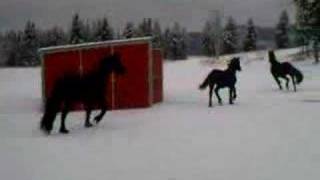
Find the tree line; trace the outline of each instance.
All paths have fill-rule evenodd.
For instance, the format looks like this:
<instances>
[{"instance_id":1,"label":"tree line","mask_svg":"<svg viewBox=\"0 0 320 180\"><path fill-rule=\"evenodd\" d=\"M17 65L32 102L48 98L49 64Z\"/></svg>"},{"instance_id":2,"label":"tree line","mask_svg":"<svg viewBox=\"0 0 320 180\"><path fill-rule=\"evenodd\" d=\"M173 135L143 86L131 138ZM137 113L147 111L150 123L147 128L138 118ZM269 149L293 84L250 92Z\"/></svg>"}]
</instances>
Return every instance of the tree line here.
<instances>
[{"instance_id":1,"label":"tree line","mask_svg":"<svg viewBox=\"0 0 320 180\"><path fill-rule=\"evenodd\" d=\"M161 28L159 21L149 18L144 18L139 23L127 22L123 30L115 30L110 24L107 17L103 17L92 21L82 19L79 14L75 14L72 18L69 29L66 30L61 27L57 26L47 29L42 29L36 26L35 22L28 21L23 30L11 30L0 34L0 56L3 60L3 65L10 66L36 66L40 64L40 59L38 55L38 49L44 47L92 42L141 37L148 36L152 36L152 43L155 48L162 48L163 52L165 58L173 60L186 59L190 48L190 33L176 21L171 27ZM202 50L202 54L209 56L216 55L216 39L220 38L220 50L219 54L225 54L236 53L242 51L253 51L257 49L257 41L259 37L259 33L254 23L253 19L250 18L246 26L246 32L239 34L240 27L232 17L229 17L222 30L221 37L216 36L215 28L210 18L205 24L199 38L201 42L199 45ZM275 42L278 48L285 48L290 46L288 33L290 25L287 12L283 12L276 27L275 34Z\"/></svg>"},{"instance_id":2,"label":"tree line","mask_svg":"<svg viewBox=\"0 0 320 180\"><path fill-rule=\"evenodd\" d=\"M303 45L306 45L311 44L312 46L315 63L319 63L320 59L319 57L320 35L320 1L318 0L311 1L309 0L293 0L296 6L297 12L297 17L296 15L297 22L296 33L298 34Z\"/></svg>"}]
</instances>

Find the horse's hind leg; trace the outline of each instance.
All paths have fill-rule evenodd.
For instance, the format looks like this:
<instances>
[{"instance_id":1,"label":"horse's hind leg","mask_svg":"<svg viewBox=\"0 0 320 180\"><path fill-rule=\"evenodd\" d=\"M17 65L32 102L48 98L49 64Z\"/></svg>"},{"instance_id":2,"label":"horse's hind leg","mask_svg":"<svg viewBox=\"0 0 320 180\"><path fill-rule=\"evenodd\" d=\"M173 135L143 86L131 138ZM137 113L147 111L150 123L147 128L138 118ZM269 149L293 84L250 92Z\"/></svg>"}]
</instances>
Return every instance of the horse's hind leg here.
<instances>
[{"instance_id":1,"label":"horse's hind leg","mask_svg":"<svg viewBox=\"0 0 320 180\"><path fill-rule=\"evenodd\" d=\"M107 110L105 109L107 108L102 108L100 114L98 115L94 118L97 124L101 121Z\"/></svg>"},{"instance_id":2,"label":"horse's hind leg","mask_svg":"<svg viewBox=\"0 0 320 180\"><path fill-rule=\"evenodd\" d=\"M296 93L296 84L294 76L291 76L292 81L294 90Z\"/></svg>"},{"instance_id":3,"label":"horse's hind leg","mask_svg":"<svg viewBox=\"0 0 320 180\"><path fill-rule=\"evenodd\" d=\"M232 96L233 100L235 100L237 97L236 87L234 86L232 89L232 93L233 91Z\"/></svg>"},{"instance_id":4,"label":"horse's hind leg","mask_svg":"<svg viewBox=\"0 0 320 180\"><path fill-rule=\"evenodd\" d=\"M287 77L284 77L284 78L286 81L286 87L288 91L289 89L289 80L291 80Z\"/></svg>"},{"instance_id":5,"label":"horse's hind leg","mask_svg":"<svg viewBox=\"0 0 320 180\"><path fill-rule=\"evenodd\" d=\"M219 94L219 92L220 88L218 87L215 88L215 93L218 100L218 102L221 106L222 104L222 100Z\"/></svg>"},{"instance_id":6,"label":"horse's hind leg","mask_svg":"<svg viewBox=\"0 0 320 180\"><path fill-rule=\"evenodd\" d=\"M86 113L85 125L84 126L88 128L93 126L92 125L90 122L90 118L92 110L91 106L89 105L88 105L85 107Z\"/></svg>"},{"instance_id":7,"label":"horse's hind leg","mask_svg":"<svg viewBox=\"0 0 320 180\"><path fill-rule=\"evenodd\" d=\"M213 89L213 85L210 85L209 88L209 105L207 106L212 107L212 101Z\"/></svg>"},{"instance_id":8,"label":"horse's hind leg","mask_svg":"<svg viewBox=\"0 0 320 180\"><path fill-rule=\"evenodd\" d=\"M103 98L101 99L100 100L99 104L101 108L101 110L100 114L99 114L93 119L95 120L97 124L101 121L107 110L106 100L105 102L104 98Z\"/></svg>"},{"instance_id":9,"label":"horse's hind leg","mask_svg":"<svg viewBox=\"0 0 320 180\"><path fill-rule=\"evenodd\" d=\"M229 90L229 104L233 104L233 101L234 97L233 99L234 93L234 87L230 87Z\"/></svg>"},{"instance_id":10,"label":"horse's hind leg","mask_svg":"<svg viewBox=\"0 0 320 180\"><path fill-rule=\"evenodd\" d=\"M46 110L46 111L42 118L41 122L40 127L45 133L50 134L51 130L53 129L53 125L57 112L56 110Z\"/></svg>"},{"instance_id":11,"label":"horse's hind leg","mask_svg":"<svg viewBox=\"0 0 320 180\"><path fill-rule=\"evenodd\" d=\"M59 132L62 133L66 134L70 132L66 129L65 120L70 109L70 105L69 103L65 103L65 104L62 110L61 119L61 124Z\"/></svg>"}]
</instances>

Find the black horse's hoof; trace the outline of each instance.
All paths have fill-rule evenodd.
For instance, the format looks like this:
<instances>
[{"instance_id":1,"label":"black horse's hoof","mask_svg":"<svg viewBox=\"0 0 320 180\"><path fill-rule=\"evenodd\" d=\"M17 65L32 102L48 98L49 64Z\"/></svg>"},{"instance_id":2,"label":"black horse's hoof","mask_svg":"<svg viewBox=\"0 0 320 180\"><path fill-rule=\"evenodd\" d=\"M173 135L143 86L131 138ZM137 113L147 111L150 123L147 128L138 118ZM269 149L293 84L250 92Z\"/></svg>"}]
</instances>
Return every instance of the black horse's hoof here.
<instances>
[{"instance_id":1,"label":"black horse's hoof","mask_svg":"<svg viewBox=\"0 0 320 180\"><path fill-rule=\"evenodd\" d=\"M86 123L85 126L87 128L89 128L93 126L91 123Z\"/></svg>"},{"instance_id":2,"label":"black horse's hoof","mask_svg":"<svg viewBox=\"0 0 320 180\"><path fill-rule=\"evenodd\" d=\"M51 131L52 130L48 127L42 124L41 123L40 129L44 134L49 135L50 135Z\"/></svg>"},{"instance_id":3,"label":"black horse's hoof","mask_svg":"<svg viewBox=\"0 0 320 180\"><path fill-rule=\"evenodd\" d=\"M41 127L40 131L41 130L45 135L50 135L51 131L52 130L48 130L46 129Z\"/></svg>"},{"instance_id":4,"label":"black horse's hoof","mask_svg":"<svg viewBox=\"0 0 320 180\"><path fill-rule=\"evenodd\" d=\"M65 129L60 129L60 131L59 132L63 134L68 134L69 132L69 130Z\"/></svg>"},{"instance_id":5,"label":"black horse's hoof","mask_svg":"<svg viewBox=\"0 0 320 180\"><path fill-rule=\"evenodd\" d=\"M101 120L103 118L98 117L95 117L94 119L97 125Z\"/></svg>"}]
</instances>

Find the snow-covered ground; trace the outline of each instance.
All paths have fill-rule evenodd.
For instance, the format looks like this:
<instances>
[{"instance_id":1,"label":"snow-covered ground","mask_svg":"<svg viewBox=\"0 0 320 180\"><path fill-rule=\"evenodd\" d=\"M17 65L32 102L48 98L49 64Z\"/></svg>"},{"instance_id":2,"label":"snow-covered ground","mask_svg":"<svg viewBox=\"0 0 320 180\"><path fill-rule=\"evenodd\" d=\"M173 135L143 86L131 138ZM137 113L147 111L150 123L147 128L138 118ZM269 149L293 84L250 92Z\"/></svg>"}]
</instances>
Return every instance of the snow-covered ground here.
<instances>
[{"instance_id":1,"label":"snow-covered ground","mask_svg":"<svg viewBox=\"0 0 320 180\"><path fill-rule=\"evenodd\" d=\"M221 92L225 102L224 106L218 106L214 98L214 108L207 108L208 91L199 91L197 87L215 65L204 63L205 59L194 57L187 61L173 62L166 62L164 66L164 85L165 97L164 102L148 109L113 111L108 113L100 124L90 129L83 128L84 112L70 113L67 119L67 124L71 131L69 135L56 134L57 125L53 135L45 136L37 129L41 113L40 69L0 69L0 179L21 180L135 180L300 180L318 180L320 176L320 120L319 116L320 98L320 67L312 65L312 61L294 63L305 73L305 80L295 94L291 91L279 91L269 72L269 65L266 60L249 61L252 55L242 56L242 72L238 73L238 98L233 106L227 104L227 90Z\"/></svg>"}]
</instances>

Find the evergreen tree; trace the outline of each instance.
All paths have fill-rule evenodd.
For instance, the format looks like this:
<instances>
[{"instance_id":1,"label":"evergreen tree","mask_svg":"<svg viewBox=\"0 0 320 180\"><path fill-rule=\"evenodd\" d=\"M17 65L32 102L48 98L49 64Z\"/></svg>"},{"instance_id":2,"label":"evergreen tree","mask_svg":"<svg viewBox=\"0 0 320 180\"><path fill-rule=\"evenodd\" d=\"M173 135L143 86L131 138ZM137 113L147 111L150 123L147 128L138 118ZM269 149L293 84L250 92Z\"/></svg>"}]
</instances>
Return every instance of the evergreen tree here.
<instances>
[{"instance_id":1,"label":"evergreen tree","mask_svg":"<svg viewBox=\"0 0 320 180\"><path fill-rule=\"evenodd\" d=\"M83 25L83 42L90 42L94 41L94 36L92 28L89 20L86 20L85 24L84 22Z\"/></svg>"},{"instance_id":2,"label":"evergreen tree","mask_svg":"<svg viewBox=\"0 0 320 180\"><path fill-rule=\"evenodd\" d=\"M275 38L276 44L278 48L288 48L289 46L289 38L288 34L289 28L289 19L288 15L286 11L283 11L281 14L279 22L276 27Z\"/></svg>"},{"instance_id":3,"label":"evergreen tree","mask_svg":"<svg viewBox=\"0 0 320 180\"><path fill-rule=\"evenodd\" d=\"M152 19L150 18L144 18L142 22L138 27L138 32L137 32L139 37L148 36L152 36Z\"/></svg>"},{"instance_id":4,"label":"evergreen tree","mask_svg":"<svg viewBox=\"0 0 320 180\"><path fill-rule=\"evenodd\" d=\"M231 54L237 52L238 46L238 41L237 26L233 18L231 17L229 17L228 21L224 29L223 36L223 52L226 54Z\"/></svg>"},{"instance_id":5,"label":"evergreen tree","mask_svg":"<svg viewBox=\"0 0 320 180\"><path fill-rule=\"evenodd\" d=\"M97 26L95 32L95 38L93 38L97 41L103 41L112 40L113 38L113 31L110 25L109 24L108 20L105 16L104 18L98 20L97 22Z\"/></svg>"},{"instance_id":6,"label":"evergreen tree","mask_svg":"<svg viewBox=\"0 0 320 180\"><path fill-rule=\"evenodd\" d=\"M115 35L115 39L121 39L122 37L122 36L120 28L117 28Z\"/></svg>"},{"instance_id":7,"label":"evergreen tree","mask_svg":"<svg viewBox=\"0 0 320 180\"><path fill-rule=\"evenodd\" d=\"M180 30L180 26L176 21L174 25L174 26L171 32L171 40L169 41L169 45L170 49L171 59L175 60L179 59L180 42L179 36Z\"/></svg>"},{"instance_id":8,"label":"evergreen tree","mask_svg":"<svg viewBox=\"0 0 320 180\"><path fill-rule=\"evenodd\" d=\"M202 47L203 51L206 56L211 56L215 55L215 44L214 37L215 37L213 25L210 21L206 21L205 25L202 32Z\"/></svg>"},{"instance_id":9,"label":"evergreen tree","mask_svg":"<svg viewBox=\"0 0 320 180\"><path fill-rule=\"evenodd\" d=\"M250 18L248 22L247 33L247 34L244 41L244 51L249 51L256 50L256 47L257 35L253 20Z\"/></svg>"},{"instance_id":10,"label":"evergreen tree","mask_svg":"<svg viewBox=\"0 0 320 180\"><path fill-rule=\"evenodd\" d=\"M126 39L135 37L136 36L135 27L134 29L134 24L132 22L128 22L125 27L124 31L123 32L123 37L127 38Z\"/></svg>"},{"instance_id":11,"label":"evergreen tree","mask_svg":"<svg viewBox=\"0 0 320 180\"><path fill-rule=\"evenodd\" d=\"M40 63L40 59L38 55L39 41L38 37L38 33L37 31L34 23L30 21L29 20L26 24L23 34L22 41L22 46L20 58L18 65L28 66L32 65L31 66L39 65Z\"/></svg>"},{"instance_id":12,"label":"evergreen tree","mask_svg":"<svg viewBox=\"0 0 320 180\"><path fill-rule=\"evenodd\" d=\"M153 40L152 38L153 47L158 48L159 48L163 47L163 43L162 32L160 25L160 24L157 20L155 21L154 22L152 30L152 34Z\"/></svg>"},{"instance_id":13,"label":"evergreen tree","mask_svg":"<svg viewBox=\"0 0 320 180\"><path fill-rule=\"evenodd\" d=\"M57 26L54 26L54 27L42 33L40 40L40 46L43 47L54 46L63 45L67 43L67 37L65 32L64 31L64 30Z\"/></svg>"},{"instance_id":14,"label":"evergreen tree","mask_svg":"<svg viewBox=\"0 0 320 180\"><path fill-rule=\"evenodd\" d=\"M70 38L69 43L74 44L76 44L81 43L85 41L83 33L84 25L83 21L82 21L77 13L73 16L71 27Z\"/></svg>"},{"instance_id":15,"label":"evergreen tree","mask_svg":"<svg viewBox=\"0 0 320 180\"><path fill-rule=\"evenodd\" d=\"M3 34L0 30L0 66L3 66L5 63L4 59L5 60L4 58L3 58L5 54L4 53L5 39Z\"/></svg>"},{"instance_id":16,"label":"evergreen tree","mask_svg":"<svg viewBox=\"0 0 320 180\"><path fill-rule=\"evenodd\" d=\"M186 28L182 28L180 43L181 41L181 51L180 58L183 59L187 59L187 53L188 49L187 49L188 47L187 46L188 36Z\"/></svg>"},{"instance_id":17,"label":"evergreen tree","mask_svg":"<svg viewBox=\"0 0 320 180\"><path fill-rule=\"evenodd\" d=\"M163 53L165 58L168 59L169 59L171 55L170 51L170 47L169 44L170 46L171 35L170 28L167 27L164 32L163 37Z\"/></svg>"},{"instance_id":18,"label":"evergreen tree","mask_svg":"<svg viewBox=\"0 0 320 180\"><path fill-rule=\"evenodd\" d=\"M182 59L186 59L187 57L187 52L186 54L187 49L186 42L187 40L186 31L185 29L180 27L179 23L175 22L173 27L170 33L167 42L168 40L168 54L169 58L175 60Z\"/></svg>"},{"instance_id":19,"label":"evergreen tree","mask_svg":"<svg viewBox=\"0 0 320 180\"><path fill-rule=\"evenodd\" d=\"M313 50L315 59L315 63L319 63L319 59L320 29L320 1L316 0L294 0L295 3L297 7L297 18L296 16L298 28L300 31L300 35L302 35L305 40L310 42L311 40L313 43Z\"/></svg>"},{"instance_id":20,"label":"evergreen tree","mask_svg":"<svg viewBox=\"0 0 320 180\"><path fill-rule=\"evenodd\" d=\"M15 66L19 65L19 62L22 49L22 39L23 33L19 31L17 32L11 30L4 35L3 52L5 60L5 65L10 66Z\"/></svg>"}]
</instances>

